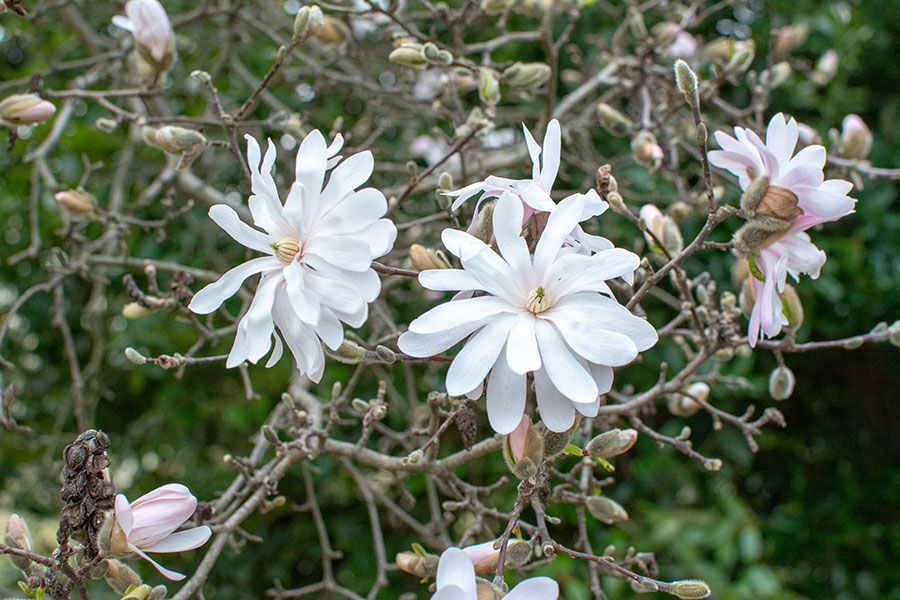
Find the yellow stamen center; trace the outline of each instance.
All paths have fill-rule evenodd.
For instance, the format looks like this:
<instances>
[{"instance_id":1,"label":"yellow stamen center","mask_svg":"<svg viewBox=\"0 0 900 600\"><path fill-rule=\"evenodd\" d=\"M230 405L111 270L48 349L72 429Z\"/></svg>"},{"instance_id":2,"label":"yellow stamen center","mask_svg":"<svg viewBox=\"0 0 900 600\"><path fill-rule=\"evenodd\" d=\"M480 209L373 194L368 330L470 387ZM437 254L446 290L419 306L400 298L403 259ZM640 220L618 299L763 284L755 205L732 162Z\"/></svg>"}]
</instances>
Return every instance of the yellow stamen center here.
<instances>
[{"instance_id":1,"label":"yellow stamen center","mask_svg":"<svg viewBox=\"0 0 900 600\"><path fill-rule=\"evenodd\" d=\"M543 287L537 287L529 293L526 303L526 308L531 312L536 314L544 311L550 308L551 303L550 298L546 295Z\"/></svg>"},{"instance_id":2,"label":"yellow stamen center","mask_svg":"<svg viewBox=\"0 0 900 600\"><path fill-rule=\"evenodd\" d=\"M278 260L284 264L289 264L296 258L300 251L300 246L297 240L289 237L285 237L272 244L272 247L275 251L275 255Z\"/></svg>"}]
</instances>

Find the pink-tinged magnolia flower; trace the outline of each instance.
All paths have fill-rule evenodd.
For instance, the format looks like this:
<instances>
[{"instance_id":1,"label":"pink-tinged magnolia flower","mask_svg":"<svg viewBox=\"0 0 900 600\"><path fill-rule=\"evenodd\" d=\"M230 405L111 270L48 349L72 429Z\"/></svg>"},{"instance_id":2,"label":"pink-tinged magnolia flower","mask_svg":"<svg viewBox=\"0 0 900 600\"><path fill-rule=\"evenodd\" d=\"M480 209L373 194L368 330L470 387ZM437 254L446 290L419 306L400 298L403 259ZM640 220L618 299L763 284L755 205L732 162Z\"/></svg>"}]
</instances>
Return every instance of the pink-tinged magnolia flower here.
<instances>
[{"instance_id":1,"label":"pink-tinged magnolia flower","mask_svg":"<svg viewBox=\"0 0 900 600\"><path fill-rule=\"evenodd\" d=\"M166 569L149 557L147 553L170 553L188 551L199 547L206 543L212 534L211 529L205 525L179 531L175 531L194 514L198 501L185 486L178 484L167 484L142 496L131 503L123 494L117 495L115 502L115 521L127 538L128 549L151 563L162 575L171 580L176 581L184 579L185 575Z\"/></svg>"},{"instance_id":2,"label":"pink-tinged magnolia flower","mask_svg":"<svg viewBox=\"0 0 900 600\"><path fill-rule=\"evenodd\" d=\"M41 123L55 114L56 110L55 106L48 101L42 99L37 94L14 94L0 101L0 121L13 127Z\"/></svg>"},{"instance_id":3,"label":"pink-tinged magnolia flower","mask_svg":"<svg viewBox=\"0 0 900 600\"><path fill-rule=\"evenodd\" d=\"M478 582L472 562L465 552L459 548L451 547L443 552L438 563L436 579L436 592L430 600L478 600ZM504 600L556 600L559 596L559 586L555 581L547 577L535 577L524 580L512 589L504 596Z\"/></svg>"},{"instance_id":4,"label":"pink-tinged magnolia flower","mask_svg":"<svg viewBox=\"0 0 900 600\"><path fill-rule=\"evenodd\" d=\"M584 199L577 195L563 200L550 215L532 256L521 233L523 204L509 191L500 196L493 214L493 227L499 253L469 234L447 228L441 238L449 251L460 259L463 269L426 270L419 274L420 284L431 290L481 291L484 295L451 301L436 307L414 320L397 342L402 352L421 357L439 354L471 335L448 369L445 386L449 395L479 397L487 378L487 412L492 428L505 435L520 425L526 402L527 373L533 376L537 402L544 424L553 431L565 431L574 423L576 411L587 416L597 415L600 397L612 387L613 367L628 364L658 340L656 330L646 321L635 316L617 302L605 281L620 276L630 284L640 259L630 251L614 248L588 256L563 245L572 230L584 217Z\"/></svg>"},{"instance_id":5,"label":"pink-tinged magnolia flower","mask_svg":"<svg viewBox=\"0 0 900 600\"><path fill-rule=\"evenodd\" d=\"M161 4L156 0L129 0L125 6L125 16L117 15L112 18L113 24L131 33L137 46L151 59L158 65L163 65L170 57L173 51L173 31L167 13Z\"/></svg>"},{"instance_id":6,"label":"pink-tinged magnolia flower","mask_svg":"<svg viewBox=\"0 0 900 600\"><path fill-rule=\"evenodd\" d=\"M693 57L697 53L698 47L698 43L693 35L685 31L679 31L665 49L665 54L672 58L678 58L685 59Z\"/></svg>"},{"instance_id":7,"label":"pink-tinged magnolia flower","mask_svg":"<svg viewBox=\"0 0 900 600\"><path fill-rule=\"evenodd\" d=\"M455 211L467 200L481 193L478 206L485 200L499 197L507 192L523 204L522 225L537 212L552 212L557 205L550 196L551 189L557 177L561 158L561 128L558 120L554 119L548 124L542 146L538 145L531 133L522 125L529 154L533 164L531 179L516 180L492 175L483 180L445 194L455 198L450 210ZM608 249L614 247L610 241L602 237L585 233L580 225L576 225L567 240L567 245L575 246L583 253ZM584 194L576 194L584 199L584 219L600 215L609 207L593 189ZM473 226L477 219L473 220Z\"/></svg>"},{"instance_id":8,"label":"pink-tinged magnolia flower","mask_svg":"<svg viewBox=\"0 0 900 600\"><path fill-rule=\"evenodd\" d=\"M253 302L240 322L226 365L233 368L245 361L256 363L275 345L267 366L274 365L283 354L283 339L293 354L299 370L317 382L324 372L324 354L320 341L335 350L344 342L342 322L357 328L367 321L368 305L380 292L380 279L371 266L374 259L389 252L396 237L396 228L390 220L382 218L388 207L383 193L373 188L357 189L371 177L375 162L369 150L351 156L335 165L326 184L325 175L342 157L334 157L344 143L340 135L329 147L320 131L314 130L302 141L297 155L296 178L283 205L271 173L277 154L272 140L262 162L259 144L247 135L253 194L248 205L257 229L245 224L231 207L222 204L211 207L209 216L238 243L264 254L228 271L216 282L197 292L188 308L199 314L209 314L237 292L246 278L262 273Z\"/></svg>"},{"instance_id":9,"label":"pink-tinged magnolia flower","mask_svg":"<svg viewBox=\"0 0 900 600\"><path fill-rule=\"evenodd\" d=\"M754 347L761 334L766 337L777 335L786 321L781 306L780 296L789 273L795 280L803 273L816 279L826 259L826 255L813 244L806 230L821 223L837 220L853 212L856 201L848 196L853 184L839 179L823 179L827 151L820 145L809 145L794 155L799 136L799 126L793 118L787 119L780 112L772 118L767 129L765 143L755 132L739 127L734 128L736 139L719 130L714 134L722 150L710 151L709 156L711 164L737 175L743 191L765 178L765 194L759 207L753 207L757 213L776 216L790 225L770 236L750 253L751 270L755 270L753 284L756 291L756 304L752 312L748 334L750 345ZM774 200L766 207L767 213L762 209L770 197Z\"/></svg>"}]
</instances>

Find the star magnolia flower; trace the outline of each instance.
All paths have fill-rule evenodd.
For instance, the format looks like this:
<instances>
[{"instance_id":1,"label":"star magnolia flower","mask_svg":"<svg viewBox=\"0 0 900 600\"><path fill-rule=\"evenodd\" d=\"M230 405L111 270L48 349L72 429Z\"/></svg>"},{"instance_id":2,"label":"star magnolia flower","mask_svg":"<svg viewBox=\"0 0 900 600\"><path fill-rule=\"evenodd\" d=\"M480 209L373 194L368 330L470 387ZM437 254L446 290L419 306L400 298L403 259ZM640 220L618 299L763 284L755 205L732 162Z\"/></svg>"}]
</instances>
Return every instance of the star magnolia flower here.
<instances>
[{"instance_id":1,"label":"star magnolia flower","mask_svg":"<svg viewBox=\"0 0 900 600\"><path fill-rule=\"evenodd\" d=\"M302 141L296 160L296 179L283 205L271 173L277 155L272 141L260 164L260 148L254 138L247 136L253 195L249 199L250 211L258 230L243 223L232 208L223 204L210 207L209 216L240 244L264 254L228 271L219 280L196 293L188 308L203 315L216 310L225 300L237 292L246 278L262 273L255 296L239 325L226 365L233 368L246 360L255 363L275 345L267 366L277 363L283 352L282 337L293 354L299 370L317 382L324 371L324 354L319 340L336 350L343 341L342 321L357 328L367 320L368 306L380 293L380 279L371 266L373 259L390 251L397 233L391 220L380 218L388 210L384 194L373 188L356 189L369 179L375 165L370 151L358 153L338 163L325 184L326 173L341 157L331 159L344 143L340 136L328 148L320 131L313 131Z\"/></svg>"},{"instance_id":2,"label":"star magnolia flower","mask_svg":"<svg viewBox=\"0 0 900 600\"><path fill-rule=\"evenodd\" d=\"M557 206L549 195L558 173L561 154L561 131L559 121L554 118L548 125L543 142L543 147L539 146L530 132L523 126L526 142L533 165L531 180L516 180L502 177L490 176L484 180L444 194L456 197L450 209L455 211L467 200L483 192L479 202L492 198L498 198L508 191L524 204L522 225L537 212L552 212ZM608 249L613 247L612 243L602 237L588 234L577 224L567 241L568 245L575 246L583 253ZM584 200L585 219L602 214L609 207L593 189L586 194L579 194ZM473 226L477 220L473 218Z\"/></svg>"},{"instance_id":3,"label":"star magnolia flower","mask_svg":"<svg viewBox=\"0 0 900 600\"><path fill-rule=\"evenodd\" d=\"M131 33L137 45L157 64L163 64L171 53L173 46L173 31L167 13L161 4L156 0L129 0L125 7L125 16L117 15L112 18L113 24Z\"/></svg>"},{"instance_id":4,"label":"star magnolia flower","mask_svg":"<svg viewBox=\"0 0 900 600\"><path fill-rule=\"evenodd\" d=\"M477 581L473 564L464 551L458 548L452 547L444 551L439 560L436 577L436 591L431 600L478 600ZM559 587L555 581L547 577L534 577L522 581L504 596L504 600L556 600L559 596Z\"/></svg>"},{"instance_id":5,"label":"star magnolia flower","mask_svg":"<svg viewBox=\"0 0 900 600\"><path fill-rule=\"evenodd\" d=\"M778 334L787 321L782 311L780 296L789 273L796 281L802 272L816 279L826 259L825 253L818 249L805 231L818 224L837 220L854 211L855 200L847 195L852 190L852 183L838 179L823 179L827 151L820 145L806 146L794 155L799 136L799 126L793 118L787 120L780 112L772 118L767 129L765 143L755 132L739 127L734 128L736 139L719 130L714 136L723 149L709 152L710 163L738 175L741 189L746 190L761 177L767 178L767 188L757 213L773 215L791 222L787 229L768 238L751 258L756 268L756 303L752 312L748 335L751 346L755 346L760 334L770 337Z\"/></svg>"},{"instance_id":6,"label":"star magnolia flower","mask_svg":"<svg viewBox=\"0 0 900 600\"><path fill-rule=\"evenodd\" d=\"M115 502L115 518L117 524L127 538L127 548L151 563L162 575L171 580L176 581L184 579L184 575L164 568L147 555L147 553L168 553L181 552L198 548L207 542L211 535L211 529L206 525L179 531L175 531L194 514L198 501L185 486L178 484L167 484L148 493L131 503L121 494L117 495Z\"/></svg>"},{"instance_id":7,"label":"star magnolia flower","mask_svg":"<svg viewBox=\"0 0 900 600\"><path fill-rule=\"evenodd\" d=\"M526 401L526 373L532 373L538 407L546 427L557 432L571 428L577 411L587 416L595 416L599 407L599 395L610 391L614 366L623 366L657 341L655 328L617 303L604 280L621 277L630 283L640 258L624 249L608 249L588 257L562 245L584 213L584 199L577 195L562 201L550 215L532 257L520 232L524 206L509 191L500 197L493 215L494 233L500 255L477 239L461 231L446 229L442 236L445 247L462 261L462 269L427 270L419 273L419 282L428 289L483 292L476 297L454 300L434 308L413 321L397 343L403 352L420 357L436 355L472 335L450 365L445 382L449 395L480 397L483 381L489 376L487 387L487 412L492 428L507 435L520 424Z\"/></svg>"}]
</instances>

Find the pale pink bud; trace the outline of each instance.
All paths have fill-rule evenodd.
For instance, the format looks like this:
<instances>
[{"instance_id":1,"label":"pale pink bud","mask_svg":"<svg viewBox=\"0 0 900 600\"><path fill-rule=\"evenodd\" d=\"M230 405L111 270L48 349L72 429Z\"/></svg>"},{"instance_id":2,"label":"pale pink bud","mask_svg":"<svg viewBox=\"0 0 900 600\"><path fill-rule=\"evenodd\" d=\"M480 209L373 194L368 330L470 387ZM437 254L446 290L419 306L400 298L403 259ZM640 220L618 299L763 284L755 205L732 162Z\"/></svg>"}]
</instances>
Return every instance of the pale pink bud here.
<instances>
[{"instance_id":1,"label":"pale pink bud","mask_svg":"<svg viewBox=\"0 0 900 600\"><path fill-rule=\"evenodd\" d=\"M37 94L15 94L0 101L0 120L14 126L38 124L50 118L56 111L55 106L48 101L41 99Z\"/></svg>"},{"instance_id":2,"label":"pale pink bud","mask_svg":"<svg viewBox=\"0 0 900 600\"><path fill-rule=\"evenodd\" d=\"M156 0L130 0L126 3L125 10L126 16L117 15L113 17L113 23L125 30L131 32L137 46L157 64L161 66L165 64L171 56L173 47L173 31L167 13L161 4Z\"/></svg>"},{"instance_id":3,"label":"pale pink bud","mask_svg":"<svg viewBox=\"0 0 900 600\"><path fill-rule=\"evenodd\" d=\"M509 447L511 456L517 461L521 459L525 454L526 444L528 437L529 430L533 422L528 414L524 414L519 424L508 436Z\"/></svg>"},{"instance_id":4,"label":"pale pink bud","mask_svg":"<svg viewBox=\"0 0 900 600\"><path fill-rule=\"evenodd\" d=\"M862 159L868 156L873 140L871 131L862 118L855 114L849 114L842 120L841 142L842 154L848 158L855 159Z\"/></svg>"},{"instance_id":5,"label":"pale pink bud","mask_svg":"<svg viewBox=\"0 0 900 600\"><path fill-rule=\"evenodd\" d=\"M211 530L207 525L184 530L176 531L181 525L191 517L197 507L197 500L184 485L176 484L167 484L156 489L130 503L124 495L120 494L116 497L115 508L116 522L127 538L129 550L149 561L162 575L171 580L182 580L186 576L164 568L149 557L147 553L165 553L180 552L194 549L204 544L211 535Z\"/></svg>"}]
</instances>

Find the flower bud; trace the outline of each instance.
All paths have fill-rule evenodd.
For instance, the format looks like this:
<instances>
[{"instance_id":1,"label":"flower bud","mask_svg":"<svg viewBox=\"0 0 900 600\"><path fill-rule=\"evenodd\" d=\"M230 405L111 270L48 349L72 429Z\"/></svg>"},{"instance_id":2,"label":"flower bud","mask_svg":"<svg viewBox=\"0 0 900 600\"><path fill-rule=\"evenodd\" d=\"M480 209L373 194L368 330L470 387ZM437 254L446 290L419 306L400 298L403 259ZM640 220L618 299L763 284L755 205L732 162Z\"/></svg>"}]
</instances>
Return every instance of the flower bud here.
<instances>
[{"instance_id":1,"label":"flower bud","mask_svg":"<svg viewBox=\"0 0 900 600\"><path fill-rule=\"evenodd\" d=\"M667 252L672 255L679 253L683 248L683 238L677 225L671 217L662 214L655 205L647 204L640 209L639 214L648 231L643 234L650 249L659 254L663 254ZM665 251L659 246L658 242L663 244Z\"/></svg>"},{"instance_id":2,"label":"flower bud","mask_svg":"<svg viewBox=\"0 0 900 600\"><path fill-rule=\"evenodd\" d=\"M131 347L125 347L124 353L127 359L134 364L141 365L146 364L147 359L136 350Z\"/></svg>"},{"instance_id":3,"label":"flower bud","mask_svg":"<svg viewBox=\"0 0 900 600\"><path fill-rule=\"evenodd\" d=\"M95 201L93 197L82 189L70 189L55 193L54 197L60 206L73 213L86 213L91 211L95 206Z\"/></svg>"},{"instance_id":4,"label":"flower bud","mask_svg":"<svg viewBox=\"0 0 900 600\"><path fill-rule=\"evenodd\" d=\"M28 551L32 551L32 538L28 527L25 521L16 514L12 514L7 523L4 540L6 545L15 548ZM20 570L27 576L31 567L31 561L24 557L12 554L9 557L14 566Z\"/></svg>"},{"instance_id":5,"label":"flower bud","mask_svg":"<svg viewBox=\"0 0 900 600\"><path fill-rule=\"evenodd\" d=\"M138 319L153 314L154 310L146 307L137 302L130 302L123 306L122 312L122 316L128 319Z\"/></svg>"},{"instance_id":6,"label":"flower bud","mask_svg":"<svg viewBox=\"0 0 900 600\"><path fill-rule=\"evenodd\" d=\"M651 132L646 130L641 130L633 139L631 145L632 154L636 161L644 165L655 169L659 167L664 157L663 151L657 142L655 135Z\"/></svg>"},{"instance_id":7,"label":"flower bud","mask_svg":"<svg viewBox=\"0 0 900 600\"><path fill-rule=\"evenodd\" d=\"M152 588L148 597L148 600L165 600L167 595L168 591L165 585L157 585Z\"/></svg>"},{"instance_id":8,"label":"flower bud","mask_svg":"<svg viewBox=\"0 0 900 600\"><path fill-rule=\"evenodd\" d=\"M562 453L571 440L577 424L577 418L576 423L568 430L564 432L554 432L548 429L543 432L543 454L544 458L549 460Z\"/></svg>"},{"instance_id":9,"label":"flower bud","mask_svg":"<svg viewBox=\"0 0 900 600\"><path fill-rule=\"evenodd\" d=\"M810 126L804 123L798 123L798 140L801 146L806 146L818 143L821 141L818 132Z\"/></svg>"},{"instance_id":10,"label":"flower bud","mask_svg":"<svg viewBox=\"0 0 900 600\"><path fill-rule=\"evenodd\" d=\"M689 203L680 200L673 203L669 208L669 213L674 220L681 221L690 215L693 209Z\"/></svg>"},{"instance_id":11,"label":"flower bud","mask_svg":"<svg viewBox=\"0 0 900 600\"><path fill-rule=\"evenodd\" d=\"M773 53L777 59L781 59L787 56L791 50L801 45L807 38L809 31L809 26L802 23L782 27L776 30L773 48Z\"/></svg>"},{"instance_id":12,"label":"flower bud","mask_svg":"<svg viewBox=\"0 0 900 600\"><path fill-rule=\"evenodd\" d=\"M366 350L358 344L346 338L337 349L328 353L331 357L339 362L346 364L357 364L363 361L366 356Z\"/></svg>"},{"instance_id":13,"label":"flower bud","mask_svg":"<svg viewBox=\"0 0 900 600\"><path fill-rule=\"evenodd\" d=\"M784 400L790 397L794 391L795 383L795 377L792 371L785 366L779 366L770 373L768 384L768 390L771 397L776 400Z\"/></svg>"},{"instance_id":14,"label":"flower bud","mask_svg":"<svg viewBox=\"0 0 900 600\"><path fill-rule=\"evenodd\" d=\"M436 573L439 557L435 555L426 553L419 547L420 552L402 552L397 554L395 558L395 562L400 570L420 578L433 577Z\"/></svg>"},{"instance_id":15,"label":"flower bud","mask_svg":"<svg viewBox=\"0 0 900 600\"><path fill-rule=\"evenodd\" d=\"M895 346L900 347L900 319L891 324L888 329L888 339L891 344Z\"/></svg>"},{"instance_id":16,"label":"flower bud","mask_svg":"<svg viewBox=\"0 0 900 600\"><path fill-rule=\"evenodd\" d=\"M14 94L0 101L0 120L11 126L31 125L41 123L51 117L56 111L55 106L48 101L42 99L37 94Z\"/></svg>"},{"instance_id":17,"label":"flower bud","mask_svg":"<svg viewBox=\"0 0 900 600\"><path fill-rule=\"evenodd\" d=\"M495 106L499 101L501 97L500 90L500 83L497 73L492 69L483 67L479 71L479 81L478 90L481 101L488 106Z\"/></svg>"},{"instance_id":18,"label":"flower bud","mask_svg":"<svg viewBox=\"0 0 900 600\"><path fill-rule=\"evenodd\" d=\"M530 415L523 415L519 425L504 438L503 455L507 465L511 472L521 480L527 480L537 474L538 467L543 459L544 450L542 438L536 427L532 426Z\"/></svg>"},{"instance_id":19,"label":"flower bud","mask_svg":"<svg viewBox=\"0 0 900 600\"><path fill-rule=\"evenodd\" d=\"M782 309L785 316L788 320L788 324L790 328L796 330L802 325L804 318L804 310L800 299L794 287L786 283L784 290L781 295Z\"/></svg>"},{"instance_id":20,"label":"flower bud","mask_svg":"<svg viewBox=\"0 0 900 600\"><path fill-rule=\"evenodd\" d=\"M152 139L156 146L169 153L178 154L189 152L206 145L207 141L204 135L198 131L177 126L168 125L161 127L155 131Z\"/></svg>"},{"instance_id":21,"label":"flower bud","mask_svg":"<svg viewBox=\"0 0 900 600\"><path fill-rule=\"evenodd\" d=\"M586 504L589 512L598 520L608 525L611 525L628 520L629 516L626 510L620 504L605 496L592 496L587 499Z\"/></svg>"},{"instance_id":22,"label":"flower bud","mask_svg":"<svg viewBox=\"0 0 900 600\"><path fill-rule=\"evenodd\" d=\"M419 69L423 68L427 64L427 60L423 54L421 45L412 43L402 45L391 52L389 56L389 60L394 63Z\"/></svg>"},{"instance_id":23,"label":"flower bud","mask_svg":"<svg viewBox=\"0 0 900 600\"><path fill-rule=\"evenodd\" d=\"M671 583L670 593L682 600L699 600L707 598L711 595L711 591L709 587L704 581L698 580L680 580Z\"/></svg>"},{"instance_id":24,"label":"flower bud","mask_svg":"<svg viewBox=\"0 0 900 600\"><path fill-rule=\"evenodd\" d=\"M585 449L591 457L604 459L609 458L625 453L633 446L637 439L638 435L637 431L633 429L621 430L617 428L605 432L595 437L589 441Z\"/></svg>"},{"instance_id":25,"label":"flower bud","mask_svg":"<svg viewBox=\"0 0 900 600\"><path fill-rule=\"evenodd\" d=\"M842 155L851 159L863 159L867 157L871 149L873 138L871 131L863 120L857 114L850 114L845 117L842 122L842 128L840 142L840 146Z\"/></svg>"},{"instance_id":26,"label":"flower bud","mask_svg":"<svg viewBox=\"0 0 900 600\"><path fill-rule=\"evenodd\" d=\"M125 564L115 559L108 559L105 561L107 569L105 578L109 586L118 594L125 594L127 590L133 586L136 587L142 583L140 576L133 570Z\"/></svg>"},{"instance_id":27,"label":"flower bud","mask_svg":"<svg viewBox=\"0 0 900 600\"><path fill-rule=\"evenodd\" d=\"M677 392L673 393L668 396L668 411L674 415L681 417L688 417L692 415L702 408L700 401L704 402L708 400L710 393L710 386L704 382L696 382Z\"/></svg>"},{"instance_id":28,"label":"flower bud","mask_svg":"<svg viewBox=\"0 0 900 600\"><path fill-rule=\"evenodd\" d=\"M413 244L409 249L409 255L412 263L416 270L421 271L433 269L449 269L450 265L442 251L436 251L418 244Z\"/></svg>"},{"instance_id":29,"label":"flower bud","mask_svg":"<svg viewBox=\"0 0 900 600\"><path fill-rule=\"evenodd\" d=\"M733 49L733 53L728 63L724 66L724 70L733 74L741 73L747 70L752 63L755 57L755 43L751 40L744 41L735 43Z\"/></svg>"},{"instance_id":30,"label":"flower bud","mask_svg":"<svg viewBox=\"0 0 900 600\"><path fill-rule=\"evenodd\" d=\"M321 26L315 34L314 37L324 44L331 45L335 45L341 43L350 36L350 32L345 24L338 19L326 15Z\"/></svg>"},{"instance_id":31,"label":"flower bud","mask_svg":"<svg viewBox=\"0 0 900 600\"><path fill-rule=\"evenodd\" d=\"M386 346L378 344L375 349L375 353L377 357L382 363L387 364L392 364L397 361L397 356L395 352Z\"/></svg>"},{"instance_id":32,"label":"flower bud","mask_svg":"<svg viewBox=\"0 0 900 600\"><path fill-rule=\"evenodd\" d=\"M487 244L491 243L493 236L493 215L495 204L490 202L489 204L483 205L481 209L475 217L475 224L473 236Z\"/></svg>"},{"instance_id":33,"label":"flower bud","mask_svg":"<svg viewBox=\"0 0 900 600\"><path fill-rule=\"evenodd\" d=\"M315 5L307 5L300 8L296 15L294 22L292 42L295 44L300 44L312 36L317 34L323 25L324 20L324 16L320 8Z\"/></svg>"},{"instance_id":34,"label":"flower bud","mask_svg":"<svg viewBox=\"0 0 900 600\"><path fill-rule=\"evenodd\" d=\"M122 596L121 600L149 600L151 589L149 585L141 584L127 590L125 594Z\"/></svg>"},{"instance_id":35,"label":"flower bud","mask_svg":"<svg viewBox=\"0 0 900 600\"><path fill-rule=\"evenodd\" d=\"M603 128L608 132L616 136L623 137L629 134L633 126L632 121L624 114L606 103L599 103L596 108L598 121Z\"/></svg>"},{"instance_id":36,"label":"flower bud","mask_svg":"<svg viewBox=\"0 0 900 600\"><path fill-rule=\"evenodd\" d=\"M676 85L689 102L693 98L697 98L698 84L698 79L696 74L691 68L686 61L679 59L674 63L674 70Z\"/></svg>"},{"instance_id":37,"label":"flower bud","mask_svg":"<svg viewBox=\"0 0 900 600\"><path fill-rule=\"evenodd\" d=\"M826 85L836 76L839 65L839 57L837 53L834 49L830 49L821 56L816 63L815 70L811 73L810 78L816 85L822 86Z\"/></svg>"},{"instance_id":38,"label":"flower bud","mask_svg":"<svg viewBox=\"0 0 900 600\"><path fill-rule=\"evenodd\" d=\"M792 71L789 61L784 61L775 64L771 67L763 71L760 75L760 81L770 89L776 89L785 83L788 79Z\"/></svg>"},{"instance_id":39,"label":"flower bud","mask_svg":"<svg viewBox=\"0 0 900 600\"><path fill-rule=\"evenodd\" d=\"M516 0L482 0L481 5L482 10L489 14L499 14L508 10Z\"/></svg>"},{"instance_id":40,"label":"flower bud","mask_svg":"<svg viewBox=\"0 0 900 600\"><path fill-rule=\"evenodd\" d=\"M617 214L624 214L628 210L620 193L616 191L610 191L606 197L607 202L610 208Z\"/></svg>"},{"instance_id":41,"label":"flower bud","mask_svg":"<svg viewBox=\"0 0 900 600\"><path fill-rule=\"evenodd\" d=\"M512 88L523 89L532 89L537 88L544 84L550 77L552 73L551 67L547 64L538 62L528 63L517 62L512 65L503 71L502 76L503 81Z\"/></svg>"}]
</instances>

